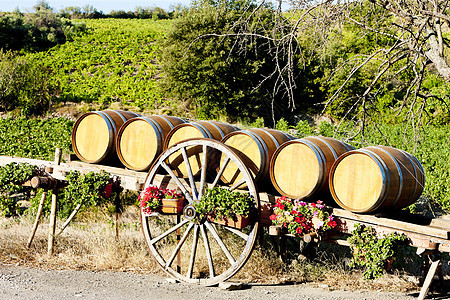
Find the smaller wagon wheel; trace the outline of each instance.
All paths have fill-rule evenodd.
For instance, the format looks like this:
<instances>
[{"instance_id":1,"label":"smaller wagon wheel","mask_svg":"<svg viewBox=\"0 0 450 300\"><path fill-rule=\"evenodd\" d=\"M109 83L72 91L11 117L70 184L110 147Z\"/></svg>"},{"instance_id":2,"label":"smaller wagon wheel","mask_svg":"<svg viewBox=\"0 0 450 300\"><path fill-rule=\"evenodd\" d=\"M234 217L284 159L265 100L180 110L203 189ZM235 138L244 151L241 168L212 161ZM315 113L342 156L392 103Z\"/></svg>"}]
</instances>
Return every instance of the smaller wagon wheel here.
<instances>
[{"instance_id":1,"label":"smaller wagon wheel","mask_svg":"<svg viewBox=\"0 0 450 300\"><path fill-rule=\"evenodd\" d=\"M250 256L255 244L259 227L259 197L251 174L240 158L228 147L220 142L209 139L193 139L180 142L165 151L154 164L148 174L145 184L145 189L150 185L180 190L186 199L183 213L175 215L155 213L148 215L141 213L141 223L145 239L152 254L162 268L173 277L184 282L206 285L214 285L226 280L240 270ZM218 187L245 193L251 196L255 208L249 217L250 224L243 228L221 225L207 219L199 220L195 219L195 208L192 204L203 197L207 188ZM235 167L242 180L226 185L220 180L227 165ZM186 177L177 176L174 161L182 162L188 173ZM198 174L192 174L191 165L193 158L200 167Z\"/></svg>"}]
</instances>

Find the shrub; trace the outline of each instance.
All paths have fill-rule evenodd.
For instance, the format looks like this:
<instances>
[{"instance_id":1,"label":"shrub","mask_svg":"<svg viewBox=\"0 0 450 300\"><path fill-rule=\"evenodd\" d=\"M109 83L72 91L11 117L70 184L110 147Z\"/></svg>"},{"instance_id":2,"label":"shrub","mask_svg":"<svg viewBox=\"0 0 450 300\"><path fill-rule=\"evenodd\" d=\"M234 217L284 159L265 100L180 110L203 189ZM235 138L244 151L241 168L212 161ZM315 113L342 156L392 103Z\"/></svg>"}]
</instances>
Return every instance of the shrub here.
<instances>
[{"instance_id":1,"label":"shrub","mask_svg":"<svg viewBox=\"0 0 450 300\"><path fill-rule=\"evenodd\" d=\"M50 83L49 78L51 73L50 69L43 67L26 57L17 56L10 52L3 52L0 48L0 110L7 111L19 108L24 115L39 114L47 109L52 99L56 97L57 91L57 87Z\"/></svg>"},{"instance_id":2,"label":"shrub","mask_svg":"<svg viewBox=\"0 0 450 300\"><path fill-rule=\"evenodd\" d=\"M272 40L261 38L257 35L269 32L274 28L275 13L273 9L267 6L252 14L256 6L252 1L198 1L178 19L174 20L164 40L160 42L162 68L164 73L162 87L167 96L179 100L190 100L199 118L217 118L224 116L232 120L251 120L263 115L266 120L272 120L270 112L274 107L282 107L285 113L286 94L281 91L274 92L279 81L272 75L276 51L272 51L276 46ZM287 59L287 53L278 53L278 63L283 64L283 60ZM239 34L251 30L251 35ZM291 25L286 21L286 32ZM272 105L272 101L278 105ZM277 39L276 35L271 37Z\"/></svg>"}]
</instances>

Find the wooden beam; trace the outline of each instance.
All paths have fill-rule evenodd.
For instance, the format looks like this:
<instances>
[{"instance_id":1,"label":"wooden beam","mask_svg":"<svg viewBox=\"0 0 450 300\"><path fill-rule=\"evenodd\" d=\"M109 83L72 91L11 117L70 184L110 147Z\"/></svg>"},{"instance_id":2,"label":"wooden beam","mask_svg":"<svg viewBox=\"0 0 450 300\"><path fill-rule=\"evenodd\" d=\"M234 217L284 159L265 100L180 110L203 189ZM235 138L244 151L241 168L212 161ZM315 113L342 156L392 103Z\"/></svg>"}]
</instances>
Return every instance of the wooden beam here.
<instances>
[{"instance_id":1,"label":"wooden beam","mask_svg":"<svg viewBox=\"0 0 450 300\"><path fill-rule=\"evenodd\" d=\"M345 210L333 208L333 214L344 219L354 220L368 224L371 224L388 228L392 228L396 230L399 230L417 233L429 236L445 239L447 240L450 239L450 231L448 230L432 227L423 225L419 225L407 222L373 216L374 215L368 215L356 214Z\"/></svg>"}]
</instances>

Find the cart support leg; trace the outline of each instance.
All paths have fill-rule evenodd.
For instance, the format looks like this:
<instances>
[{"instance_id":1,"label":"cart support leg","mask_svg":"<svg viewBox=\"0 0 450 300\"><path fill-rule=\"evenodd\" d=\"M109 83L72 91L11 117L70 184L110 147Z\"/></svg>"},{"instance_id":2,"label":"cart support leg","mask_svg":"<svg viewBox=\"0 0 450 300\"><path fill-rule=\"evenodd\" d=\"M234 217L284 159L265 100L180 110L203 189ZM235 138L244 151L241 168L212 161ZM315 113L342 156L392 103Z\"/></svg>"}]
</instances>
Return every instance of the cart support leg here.
<instances>
[{"instance_id":1,"label":"cart support leg","mask_svg":"<svg viewBox=\"0 0 450 300\"><path fill-rule=\"evenodd\" d=\"M27 243L27 248L29 249L33 240L38 227L44 204L46 199L47 193L47 191L43 191L39 205L35 221L32 232Z\"/></svg>"},{"instance_id":2,"label":"cart support leg","mask_svg":"<svg viewBox=\"0 0 450 300\"><path fill-rule=\"evenodd\" d=\"M51 211L50 218L49 228L48 241L48 255L53 255L53 251L54 241L56 226L56 216L57 204L58 188L55 188L52 193Z\"/></svg>"},{"instance_id":3,"label":"cart support leg","mask_svg":"<svg viewBox=\"0 0 450 300\"><path fill-rule=\"evenodd\" d=\"M430 255L425 255L425 263L426 269L425 267L424 274L426 271L426 276L423 283L418 299L422 300L426 297L432 282L436 273L437 270L438 272L440 278L441 278L440 274L442 273L441 266L441 261L439 255L437 259L433 261L429 256ZM429 264L429 260L431 260L431 265ZM429 265L429 268L426 267ZM439 272L438 269L439 269L441 270Z\"/></svg>"}]
</instances>

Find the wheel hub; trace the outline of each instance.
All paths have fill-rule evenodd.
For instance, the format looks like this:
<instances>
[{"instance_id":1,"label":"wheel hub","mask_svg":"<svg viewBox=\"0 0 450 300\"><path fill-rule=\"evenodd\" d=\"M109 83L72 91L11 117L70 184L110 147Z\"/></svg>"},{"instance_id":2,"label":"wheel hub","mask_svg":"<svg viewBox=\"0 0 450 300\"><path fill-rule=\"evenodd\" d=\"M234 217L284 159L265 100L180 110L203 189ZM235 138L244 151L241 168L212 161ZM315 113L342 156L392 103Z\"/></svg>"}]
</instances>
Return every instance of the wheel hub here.
<instances>
[{"instance_id":1,"label":"wheel hub","mask_svg":"<svg viewBox=\"0 0 450 300\"><path fill-rule=\"evenodd\" d=\"M191 220L193 220L196 216L196 211L194 206L192 205L188 205L184 208L183 213L186 219Z\"/></svg>"}]
</instances>

